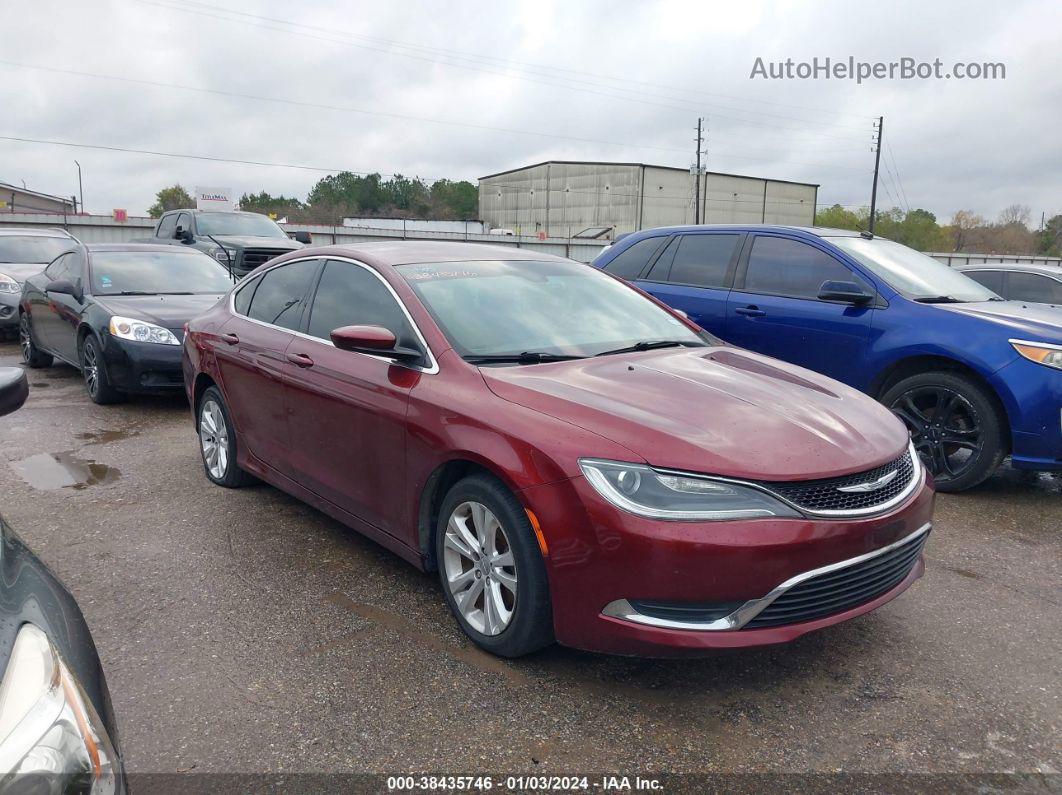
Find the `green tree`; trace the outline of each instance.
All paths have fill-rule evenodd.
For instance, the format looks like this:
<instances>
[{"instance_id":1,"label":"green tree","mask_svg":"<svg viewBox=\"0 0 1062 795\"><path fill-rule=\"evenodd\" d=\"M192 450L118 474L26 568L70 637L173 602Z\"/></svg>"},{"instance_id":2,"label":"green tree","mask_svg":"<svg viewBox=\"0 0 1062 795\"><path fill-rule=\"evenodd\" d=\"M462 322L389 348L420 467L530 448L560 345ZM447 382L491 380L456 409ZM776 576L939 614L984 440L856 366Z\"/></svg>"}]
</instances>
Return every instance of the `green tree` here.
<instances>
[{"instance_id":1,"label":"green tree","mask_svg":"<svg viewBox=\"0 0 1062 795\"><path fill-rule=\"evenodd\" d=\"M170 187L161 189L157 194L155 204L150 207L148 211L150 217L157 218L167 211L195 207L195 200L181 185L177 184Z\"/></svg>"},{"instance_id":2,"label":"green tree","mask_svg":"<svg viewBox=\"0 0 1062 795\"><path fill-rule=\"evenodd\" d=\"M450 218L460 220L468 220L478 218L479 208L478 186L466 181L452 181L445 178L432 183L430 190L430 198L433 214L441 218Z\"/></svg>"},{"instance_id":3,"label":"green tree","mask_svg":"<svg viewBox=\"0 0 1062 795\"><path fill-rule=\"evenodd\" d=\"M815 225L823 227L854 230L862 230L867 228L867 220L869 216L869 212L865 207L858 212L847 209L838 204L818 210L815 217Z\"/></svg>"},{"instance_id":4,"label":"green tree","mask_svg":"<svg viewBox=\"0 0 1062 795\"><path fill-rule=\"evenodd\" d=\"M1046 223L1043 231L1039 233L1037 247L1039 254L1046 256L1062 256L1062 215L1056 215L1049 219Z\"/></svg>"},{"instance_id":5,"label":"green tree","mask_svg":"<svg viewBox=\"0 0 1062 795\"><path fill-rule=\"evenodd\" d=\"M304 208L303 202L293 197L289 198L281 195L275 197L264 191L257 194L243 194L240 199L239 206L241 210L261 213L268 215L274 213L279 217Z\"/></svg>"}]
</instances>

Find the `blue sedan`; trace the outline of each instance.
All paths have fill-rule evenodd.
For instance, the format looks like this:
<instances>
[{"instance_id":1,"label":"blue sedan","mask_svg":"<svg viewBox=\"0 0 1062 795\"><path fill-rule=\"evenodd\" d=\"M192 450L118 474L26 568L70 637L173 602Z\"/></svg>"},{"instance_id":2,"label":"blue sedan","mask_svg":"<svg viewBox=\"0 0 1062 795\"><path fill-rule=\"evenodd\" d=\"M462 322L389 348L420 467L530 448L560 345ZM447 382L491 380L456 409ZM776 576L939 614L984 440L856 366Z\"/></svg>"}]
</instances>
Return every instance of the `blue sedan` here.
<instances>
[{"instance_id":1,"label":"blue sedan","mask_svg":"<svg viewBox=\"0 0 1062 795\"><path fill-rule=\"evenodd\" d=\"M665 303L686 313L694 322L731 343L821 372L878 398L907 424L919 451L943 492L972 488L991 475L1009 453L1016 468L1062 471L1062 325L1056 310L1007 301L966 276L906 246L866 233L830 229L756 225L672 227L643 230L627 236L598 255L593 264L632 282Z\"/></svg>"}]
</instances>

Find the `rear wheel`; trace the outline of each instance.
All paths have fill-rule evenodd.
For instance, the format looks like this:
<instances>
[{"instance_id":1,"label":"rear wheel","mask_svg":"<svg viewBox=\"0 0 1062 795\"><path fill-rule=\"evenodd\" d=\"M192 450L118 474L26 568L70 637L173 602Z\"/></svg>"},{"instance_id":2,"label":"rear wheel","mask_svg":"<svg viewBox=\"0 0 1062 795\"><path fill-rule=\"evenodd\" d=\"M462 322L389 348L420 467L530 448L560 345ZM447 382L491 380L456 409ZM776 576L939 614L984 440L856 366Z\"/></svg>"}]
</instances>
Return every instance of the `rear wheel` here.
<instances>
[{"instance_id":1,"label":"rear wheel","mask_svg":"<svg viewBox=\"0 0 1062 795\"><path fill-rule=\"evenodd\" d=\"M230 488L238 488L254 482L254 477L240 468L236 462L237 446L236 434L220 391L215 387L210 387L204 393L200 401L197 420L202 458L206 475L213 483Z\"/></svg>"},{"instance_id":2,"label":"rear wheel","mask_svg":"<svg viewBox=\"0 0 1062 795\"><path fill-rule=\"evenodd\" d=\"M39 350L33 340L29 316L27 312L22 312L19 321L19 336L20 346L23 362L30 368L38 368L49 367L53 362L53 357Z\"/></svg>"},{"instance_id":3,"label":"rear wheel","mask_svg":"<svg viewBox=\"0 0 1062 795\"><path fill-rule=\"evenodd\" d=\"M523 656L553 642L551 603L544 562L528 518L521 504L503 484L488 475L473 475L458 482L448 493L441 507L436 535L436 549L439 572L445 598L462 629L478 646L494 654L507 657Z\"/></svg>"},{"instance_id":4,"label":"rear wheel","mask_svg":"<svg viewBox=\"0 0 1062 795\"><path fill-rule=\"evenodd\" d=\"M938 371L919 374L906 378L890 387L882 397L882 401L908 426L917 452L935 477L937 489L943 492L958 492L977 486L995 472L1006 453L1005 424L997 403L986 389L969 377L956 373Z\"/></svg>"},{"instance_id":5,"label":"rear wheel","mask_svg":"<svg viewBox=\"0 0 1062 795\"><path fill-rule=\"evenodd\" d=\"M88 395L95 403L103 405L119 402L124 399L124 395L112 386L110 380L99 344L91 334L83 340L80 353L82 373Z\"/></svg>"}]
</instances>

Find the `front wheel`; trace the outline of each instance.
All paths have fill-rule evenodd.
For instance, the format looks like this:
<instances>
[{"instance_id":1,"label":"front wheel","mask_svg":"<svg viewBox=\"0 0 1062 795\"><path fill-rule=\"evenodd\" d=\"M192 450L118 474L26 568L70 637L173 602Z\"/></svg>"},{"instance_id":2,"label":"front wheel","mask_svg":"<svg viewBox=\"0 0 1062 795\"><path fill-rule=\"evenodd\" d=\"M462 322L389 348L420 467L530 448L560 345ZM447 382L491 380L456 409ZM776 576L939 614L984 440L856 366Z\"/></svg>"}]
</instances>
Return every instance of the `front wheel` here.
<instances>
[{"instance_id":1,"label":"front wheel","mask_svg":"<svg viewBox=\"0 0 1062 795\"><path fill-rule=\"evenodd\" d=\"M915 448L927 467L934 474L937 490L944 492L958 492L977 486L995 472L1006 453L1005 424L997 403L986 389L972 379L962 374L938 371L918 374L904 379L890 387L881 399L909 428Z\"/></svg>"},{"instance_id":2,"label":"front wheel","mask_svg":"<svg viewBox=\"0 0 1062 795\"><path fill-rule=\"evenodd\" d=\"M116 403L124 400L124 395L112 386L104 358L99 345L94 337L90 335L83 340L81 347L81 367L87 393L93 402L103 405Z\"/></svg>"},{"instance_id":3,"label":"front wheel","mask_svg":"<svg viewBox=\"0 0 1062 795\"><path fill-rule=\"evenodd\" d=\"M461 627L471 640L486 651L505 657L518 657L540 649L553 641L552 612L545 565L531 525L521 504L503 484L488 475L472 475L461 480L449 491L441 507L436 534L436 551L440 578L445 598Z\"/></svg>"}]
</instances>

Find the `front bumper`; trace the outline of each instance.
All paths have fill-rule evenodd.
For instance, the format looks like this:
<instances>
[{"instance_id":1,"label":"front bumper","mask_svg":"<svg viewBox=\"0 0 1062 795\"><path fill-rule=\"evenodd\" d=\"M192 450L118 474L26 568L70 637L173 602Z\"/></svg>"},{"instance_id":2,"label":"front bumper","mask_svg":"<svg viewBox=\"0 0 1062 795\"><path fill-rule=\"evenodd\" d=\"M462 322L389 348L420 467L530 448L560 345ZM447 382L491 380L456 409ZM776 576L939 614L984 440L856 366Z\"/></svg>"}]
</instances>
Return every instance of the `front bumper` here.
<instances>
[{"instance_id":1,"label":"front bumper","mask_svg":"<svg viewBox=\"0 0 1062 795\"><path fill-rule=\"evenodd\" d=\"M19 320L19 314L18 309L21 297L21 293L14 293L0 292L0 329L4 329L17 328Z\"/></svg>"},{"instance_id":2,"label":"front bumper","mask_svg":"<svg viewBox=\"0 0 1062 795\"><path fill-rule=\"evenodd\" d=\"M787 642L805 633L867 613L901 593L925 571L920 552L905 578L887 591L838 612L796 623L758 628L678 628L635 620L610 606L622 601L663 604L726 604L741 606L767 597L788 581L826 567L877 552L922 531L931 522L934 494L924 477L913 497L887 514L865 519L765 519L723 522L656 522L622 512L603 500L582 477L521 491L526 504L535 514L549 545L547 563L553 601L556 638L563 644L594 651L651 656L671 656L706 653L714 649L760 646Z\"/></svg>"},{"instance_id":3,"label":"front bumper","mask_svg":"<svg viewBox=\"0 0 1062 795\"><path fill-rule=\"evenodd\" d=\"M115 388L125 392L172 392L184 389L181 361L182 345L167 345L123 340L107 334L102 339L103 356L110 382Z\"/></svg>"},{"instance_id":4,"label":"front bumper","mask_svg":"<svg viewBox=\"0 0 1062 795\"><path fill-rule=\"evenodd\" d=\"M995 373L992 378L992 384L1004 400L1012 435L1012 463L1015 468L1048 471L1062 471L1062 372L1020 357Z\"/></svg>"}]
</instances>

